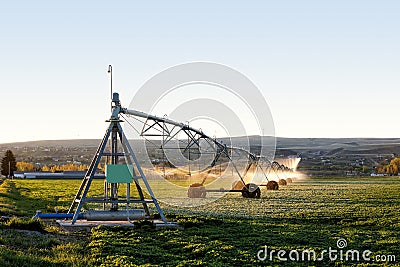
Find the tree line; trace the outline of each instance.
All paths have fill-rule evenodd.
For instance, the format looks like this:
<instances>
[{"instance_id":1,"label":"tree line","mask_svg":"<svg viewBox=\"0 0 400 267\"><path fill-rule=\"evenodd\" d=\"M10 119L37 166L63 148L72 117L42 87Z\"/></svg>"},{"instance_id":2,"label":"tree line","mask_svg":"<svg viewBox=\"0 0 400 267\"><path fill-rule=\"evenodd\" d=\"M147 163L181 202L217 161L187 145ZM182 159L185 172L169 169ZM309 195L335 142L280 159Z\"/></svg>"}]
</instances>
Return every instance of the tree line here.
<instances>
[{"instance_id":1,"label":"tree line","mask_svg":"<svg viewBox=\"0 0 400 267\"><path fill-rule=\"evenodd\" d=\"M16 167L17 171L21 171L25 172L34 171L53 172L66 171L85 171L88 169L88 165L82 164L84 165L78 164L73 164L53 165L45 165L41 167L38 169L34 164L22 161L20 162L16 162Z\"/></svg>"},{"instance_id":2,"label":"tree line","mask_svg":"<svg viewBox=\"0 0 400 267\"><path fill-rule=\"evenodd\" d=\"M69 171L85 171L88 169L88 165L74 164L52 165L44 165L39 168L33 164L28 162L23 161L17 162L15 156L11 150L7 150L4 156L1 161L1 174L8 177L12 177L15 171L29 172L36 171L50 172Z\"/></svg>"},{"instance_id":3,"label":"tree line","mask_svg":"<svg viewBox=\"0 0 400 267\"><path fill-rule=\"evenodd\" d=\"M379 163L376 168L376 172L379 174L385 174L394 175L398 175L400 167L400 159L399 157L395 157L388 163L387 161Z\"/></svg>"},{"instance_id":4,"label":"tree line","mask_svg":"<svg viewBox=\"0 0 400 267\"><path fill-rule=\"evenodd\" d=\"M88 165L75 164L51 165L44 165L39 168L33 164L28 162L21 161L17 163L15 156L11 150L7 150L4 156L1 161L1 174L8 177L13 176L14 172L17 171L27 172L34 171L57 172L62 171L85 171L88 169ZM387 160L380 163L376 166L376 173L380 174L397 175L399 174L400 166L400 157L395 157L389 161ZM99 170L105 171L105 164L99 164ZM364 166L362 172L367 172L368 168Z\"/></svg>"}]
</instances>

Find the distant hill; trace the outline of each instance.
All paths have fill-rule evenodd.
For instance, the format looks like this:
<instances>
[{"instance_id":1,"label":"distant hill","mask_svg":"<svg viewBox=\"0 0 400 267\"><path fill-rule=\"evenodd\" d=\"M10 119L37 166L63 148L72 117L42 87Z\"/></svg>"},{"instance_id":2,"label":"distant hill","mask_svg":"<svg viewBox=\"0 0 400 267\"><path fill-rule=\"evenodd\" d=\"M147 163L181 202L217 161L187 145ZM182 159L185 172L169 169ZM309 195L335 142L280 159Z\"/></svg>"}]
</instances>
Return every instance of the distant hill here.
<instances>
[{"instance_id":1,"label":"distant hill","mask_svg":"<svg viewBox=\"0 0 400 267\"><path fill-rule=\"evenodd\" d=\"M50 140L28 141L24 142L4 143L0 143L0 148L7 147L11 148L14 147L76 147L87 146L89 147L94 146L98 146L101 140L99 139L72 139L70 140Z\"/></svg>"},{"instance_id":2,"label":"distant hill","mask_svg":"<svg viewBox=\"0 0 400 267\"><path fill-rule=\"evenodd\" d=\"M332 155L367 154L400 154L400 138L277 138L277 148L291 149L300 153L314 153L318 151L325 155Z\"/></svg>"},{"instance_id":3,"label":"distant hill","mask_svg":"<svg viewBox=\"0 0 400 267\"><path fill-rule=\"evenodd\" d=\"M284 151L284 154L292 153L311 154L318 152L327 156L341 154L345 155L352 154L391 154L395 153L400 154L400 138L288 138L276 137L276 147L278 151ZM46 140L22 142L8 143L0 144L0 151L16 148L65 148L90 148L97 147L101 140L99 139L73 139L69 140ZM242 137L224 138L218 139L229 145L232 141L236 145L245 147L249 144L253 147L262 145L260 137L251 137ZM263 145L271 141L271 137L263 137Z\"/></svg>"}]
</instances>

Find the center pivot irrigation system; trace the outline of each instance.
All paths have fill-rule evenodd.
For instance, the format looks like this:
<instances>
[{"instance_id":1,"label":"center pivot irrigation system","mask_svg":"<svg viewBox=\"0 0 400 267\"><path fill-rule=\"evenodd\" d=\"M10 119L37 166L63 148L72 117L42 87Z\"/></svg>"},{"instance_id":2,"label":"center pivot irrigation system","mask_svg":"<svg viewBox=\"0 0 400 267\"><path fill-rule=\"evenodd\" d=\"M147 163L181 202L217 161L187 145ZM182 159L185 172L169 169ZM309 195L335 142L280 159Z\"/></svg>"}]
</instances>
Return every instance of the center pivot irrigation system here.
<instances>
[{"instance_id":1,"label":"center pivot irrigation system","mask_svg":"<svg viewBox=\"0 0 400 267\"><path fill-rule=\"evenodd\" d=\"M175 168L174 164L169 161L168 158L178 158L178 162L186 162L186 166L189 170L186 178L190 179L191 173L190 167L191 161L201 161L201 156L208 155L209 164L206 167L203 163L202 173L204 174L201 182L191 183L187 192L188 198L205 198L208 192L240 192L244 198L259 198L261 193L259 186L266 186L268 189L275 190L279 189L279 184L284 185L288 182L292 182L292 177L286 177L290 174L293 174L294 170L276 161L271 161L265 156L255 154L246 149L239 147L229 146L223 142L206 134L200 129L193 128L187 123L178 122L164 117L160 117L134 110L122 108L121 113L122 117L127 121L130 116L144 126L140 130L134 129L138 134L147 141L146 149L151 153L151 149L157 149L161 151L161 164L164 170L167 165ZM232 169L232 175L238 178L229 189L220 188L216 189L207 189L204 185L207 178L212 177L211 173L215 171L215 167L223 165L225 170L228 163ZM256 183L246 182L246 177L250 172L254 175L258 171L261 175ZM279 183L273 180L268 179L268 175L271 171L279 179ZM164 179L168 179L167 175L164 171ZM221 171L218 176L218 178L222 178ZM159 139L148 139L151 137ZM133 124L129 124L134 128Z\"/></svg>"},{"instance_id":2,"label":"center pivot irrigation system","mask_svg":"<svg viewBox=\"0 0 400 267\"><path fill-rule=\"evenodd\" d=\"M179 227L176 223L168 222L150 185L135 153L121 125L123 119L148 142L156 145L162 152L163 157L171 156L171 144L175 141L179 142L178 153L182 158L186 158L190 169L190 160L199 159L203 155L209 155L210 163L201 171L210 174L217 165L221 166L224 162L231 165L232 171L239 179L228 189L206 189L204 185L205 181L209 176L205 175L201 182L190 184L186 195L190 198L204 198L208 192L239 192L246 198L260 198L260 186L267 186L271 182L276 184L271 189L278 189L278 184L274 181L269 181L267 175L271 169L277 177L282 174L293 172L293 170L275 161L269 161L266 157L254 154L245 149L226 145L222 142L205 134L202 130L196 129L184 123L174 121L165 117L159 117L139 111L123 108L120 102L118 93L113 93L111 88L111 117L108 121L109 125L75 196L69 208L67 213L43 214L39 210L33 218L54 219L63 219L64 226L68 224L72 226L79 222L97 222L124 221L134 225L133 221L142 220L151 220L156 226L165 227ZM105 171L104 185L102 194L91 194L90 188L96 173ZM254 172L258 169L262 174L262 183L245 183L245 177L250 170ZM142 129L138 131L127 119L133 118L142 123ZM241 159L244 164L244 169L239 170L235 157ZM157 214L152 214L149 205L154 205ZM105 170L101 170L101 162L105 157ZM159 143L149 139L149 137L156 137ZM186 137L183 142L182 135ZM125 190L120 189L125 186Z\"/></svg>"}]
</instances>

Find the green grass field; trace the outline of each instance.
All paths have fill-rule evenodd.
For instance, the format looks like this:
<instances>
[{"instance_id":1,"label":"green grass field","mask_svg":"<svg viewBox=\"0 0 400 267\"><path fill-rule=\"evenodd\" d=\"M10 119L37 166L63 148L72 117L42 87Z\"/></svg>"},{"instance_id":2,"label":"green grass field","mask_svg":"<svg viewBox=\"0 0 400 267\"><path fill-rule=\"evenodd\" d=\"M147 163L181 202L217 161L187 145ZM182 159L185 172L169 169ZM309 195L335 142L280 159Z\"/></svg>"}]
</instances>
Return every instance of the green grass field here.
<instances>
[{"instance_id":1,"label":"green grass field","mask_svg":"<svg viewBox=\"0 0 400 267\"><path fill-rule=\"evenodd\" d=\"M45 223L24 219L14 219L0 224L0 266L270 266L400 266L400 177L374 178L317 178L309 179L283 187L278 191L262 191L261 199L244 199L238 194L229 194L215 202L198 208L181 208L162 205L164 211L169 219L180 223L185 230L154 230L147 226L137 229L99 227L93 229L91 234L77 233L67 233L61 230L52 223ZM12 215L29 218L39 209L45 212L54 212L54 207L64 212L69 206L81 181L39 180L5 180L0 186L0 214L8 216ZM371 251L369 262L360 257L359 261L344 258L333 261L321 252L330 248L337 249L337 241L340 237L346 239L348 247L342 248L344 255L347 250ZM288 254L292 249L300 252L307 250L315 250L317 259L324 257L321 261L296 261L288 259ZM265 248L276 250L272 257L260 262L256 254ZM94 181L93 188L94 193L100 193L102 189L102 181ZM278 260L277 250L285 250L287 261ZM157 193L157 186L153 186L153 190Z\"/></svg>"}]
</instances>

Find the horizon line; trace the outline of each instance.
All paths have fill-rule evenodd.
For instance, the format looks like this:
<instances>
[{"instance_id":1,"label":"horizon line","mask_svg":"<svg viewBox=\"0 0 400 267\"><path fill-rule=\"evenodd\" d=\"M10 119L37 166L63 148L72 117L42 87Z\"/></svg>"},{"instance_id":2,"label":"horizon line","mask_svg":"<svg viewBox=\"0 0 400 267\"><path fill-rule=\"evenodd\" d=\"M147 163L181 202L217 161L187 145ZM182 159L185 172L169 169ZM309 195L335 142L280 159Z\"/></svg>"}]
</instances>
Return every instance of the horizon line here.
<instances>
[{"instance_id":1,"label":"horizon line","mask_svg":"<svg viewBox=\"0 0 400 267\"><path fill-rule=\"evenodd\" d=\"M266 135L268 136L261 136L264 137L274 137L277 139L329 139L400 139L400 137L298 137L276 136L270 136ZM62 141L66 141L87 140L101 140L101 138L75 138L71 139L48 139L34 140L20 141L16 141L0 143L0 145L4 145L21 143L40 142L47 142ZM221 137L217 137L217 139L236 138L260 136L261 135L251 135L247 136L239 136ZM144 140L142 139L129 139L132 140Z\"/></svg>"}]
</instances>

